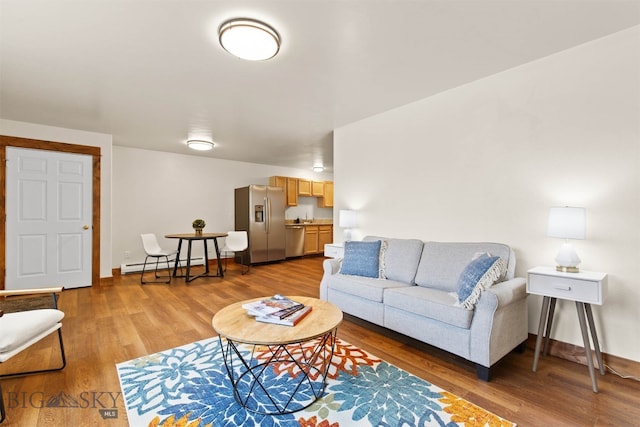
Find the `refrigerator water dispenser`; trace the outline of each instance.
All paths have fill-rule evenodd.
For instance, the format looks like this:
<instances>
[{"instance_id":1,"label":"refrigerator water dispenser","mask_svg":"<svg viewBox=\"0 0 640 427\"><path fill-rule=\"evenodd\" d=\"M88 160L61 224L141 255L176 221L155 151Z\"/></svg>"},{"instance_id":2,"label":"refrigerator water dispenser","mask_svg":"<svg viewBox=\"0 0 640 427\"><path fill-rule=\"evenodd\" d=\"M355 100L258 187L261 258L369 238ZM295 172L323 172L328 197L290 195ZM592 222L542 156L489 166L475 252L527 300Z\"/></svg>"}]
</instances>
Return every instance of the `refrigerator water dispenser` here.
<instances>
[{"instance_id":1,"label":"refrigerator water dispenser","mask_svg":"<svg viewBox=\"0 0 640 427\"><path fill-rule=\"evenodd\" d=\"M260 222L260 223L264 222L264 205L255 205L255 222Z\"/></svg>"}]
</instances>

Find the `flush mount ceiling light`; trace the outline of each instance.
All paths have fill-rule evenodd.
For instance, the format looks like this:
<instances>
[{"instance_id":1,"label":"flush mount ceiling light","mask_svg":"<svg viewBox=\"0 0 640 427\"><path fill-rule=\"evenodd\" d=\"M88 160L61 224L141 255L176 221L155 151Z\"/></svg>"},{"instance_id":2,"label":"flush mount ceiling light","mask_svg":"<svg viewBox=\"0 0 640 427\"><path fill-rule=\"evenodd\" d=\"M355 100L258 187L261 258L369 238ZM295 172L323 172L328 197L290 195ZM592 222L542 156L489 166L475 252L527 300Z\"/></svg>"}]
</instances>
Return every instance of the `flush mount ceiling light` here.
<instances>
[{"instance_id":1,"label":"flush mount ceiling light","mask_svg":"<svg viewBox=\"0 0 640 427\"><path fill-rule=\"evenodd\" d=\"M324 167L321 165L317 165L313 166L313 171L316 172L322 172L324 171Z\"/></svg>"},{"instance_id":2,"label":"flush mount ceiling light","mask_svg":"<svg viewBox=\"0 0 640 427\"><path fill-rule=\"evenodd\" d=\"M192 149L200 151L206 151L210 150L214 148L214 143L209 141L193 139L187 141L187 146Z\"/></svg>"},{"instance_id":3,"label":"flush mount ceiling light","mask_svg":"<svg viewBox=\"0 0 640 427\"><path fill-rule=\"evenodd\" d=\"M256 61L269 59L273 57L278 53L280 45L280 38L277 32L267 24L255 20L242 18L243 19L233 19L222 24L219 29L219 41L222 47L230 53L242 59Z\"/></svg>"}]
</instances>

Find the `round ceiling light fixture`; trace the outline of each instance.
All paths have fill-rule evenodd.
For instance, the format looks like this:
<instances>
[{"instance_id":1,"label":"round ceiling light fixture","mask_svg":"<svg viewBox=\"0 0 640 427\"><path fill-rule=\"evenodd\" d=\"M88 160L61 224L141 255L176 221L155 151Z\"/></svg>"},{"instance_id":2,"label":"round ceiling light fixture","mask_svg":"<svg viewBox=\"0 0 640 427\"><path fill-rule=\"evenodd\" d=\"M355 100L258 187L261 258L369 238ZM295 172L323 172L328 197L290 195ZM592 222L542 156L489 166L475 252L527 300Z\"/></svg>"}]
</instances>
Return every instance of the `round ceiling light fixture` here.
<instances>
[{"instance_id":1,"label":"round ceiling light fixture","mask_svg":"<svg viewBox=\"0 0 640 427\"><path fill-rule=\"evenodd\" d=\"M322 172L324 171L324 167L322 165L318 164L313 166L313 171L316 172Z\"/></svg>"},{"instance_id":2,"label":"round ceiling light fixture","mask_svg":"<svg viewBox=\"0 0 640 427\"><path fill-rule=\"evenodd\" d=\"M206 151L210 150L214 148L214 143L209 141L203 140L193 139L191 139L187 141L187 146L192 149L200 151Z\"/></svg>"},{"instance_id":3,"label":"round ceiling light fixture","mask_svg":"<svg viewBox=\"0 0 640 427\"><path fill-rule=\"evenodd\" d=\"M227 21L220 26L219 31L219 42L224 49L233 55L243 59L257 61L270 59L278 53L280 46L280 38L277 32L267 24L256 20L241 18Z\"/></svg>"}]
</instances>

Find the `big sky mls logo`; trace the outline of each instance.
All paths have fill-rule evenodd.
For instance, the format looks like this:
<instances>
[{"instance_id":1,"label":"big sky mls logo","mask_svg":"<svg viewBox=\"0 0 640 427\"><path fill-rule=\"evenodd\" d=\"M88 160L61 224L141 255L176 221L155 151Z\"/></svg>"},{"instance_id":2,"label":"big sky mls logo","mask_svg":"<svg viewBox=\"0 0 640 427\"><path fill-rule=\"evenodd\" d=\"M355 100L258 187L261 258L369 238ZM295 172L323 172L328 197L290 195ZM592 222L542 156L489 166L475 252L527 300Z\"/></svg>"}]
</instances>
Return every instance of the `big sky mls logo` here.
<instances>
[{"instance_id":1,"label":"big sky mls logo","mask_svg":"<svg viewBox=\"0 0 640 427\"><path fill-rule=\"evenodd\" d=\"M43 392L22 392L18 393L14 392L6 392L5 403L7 409L14 408L65 408L94 409L98 411L103 419L118 418L117 400L121 398L121 392L97 391L84 391L74 396L62 391L57 394L46 397Z\"/></svg>"}]
</instances>

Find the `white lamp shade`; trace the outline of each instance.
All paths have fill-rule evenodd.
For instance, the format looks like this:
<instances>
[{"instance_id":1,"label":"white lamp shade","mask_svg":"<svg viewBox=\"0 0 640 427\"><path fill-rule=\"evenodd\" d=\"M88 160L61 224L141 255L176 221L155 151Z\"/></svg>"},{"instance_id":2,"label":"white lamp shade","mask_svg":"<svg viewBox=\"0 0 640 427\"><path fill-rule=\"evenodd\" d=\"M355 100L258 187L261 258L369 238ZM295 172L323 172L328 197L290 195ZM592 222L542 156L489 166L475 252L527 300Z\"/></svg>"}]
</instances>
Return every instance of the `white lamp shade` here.
<instances>
[{"instance_id":1,"label":"white lamp shade","mask_svg":"<svg viewBox=\"0 0 640 427\"><path fill-rule=\"evenodd\" d=\"M356 211L350 210L339 210L339 226L343 228L352 228L356 226Z\"/></svg>"},{"instance_id":2,"label":"white lamp shade","mask_svg":"<svg viewBox=\"0 0 640 427\"><path fill-rule=\"evenodd\" d=\"M549 212L547 236L568 239L585 239L585 209L580 207L552 207Z\"/></svg>"}]
</instances>

